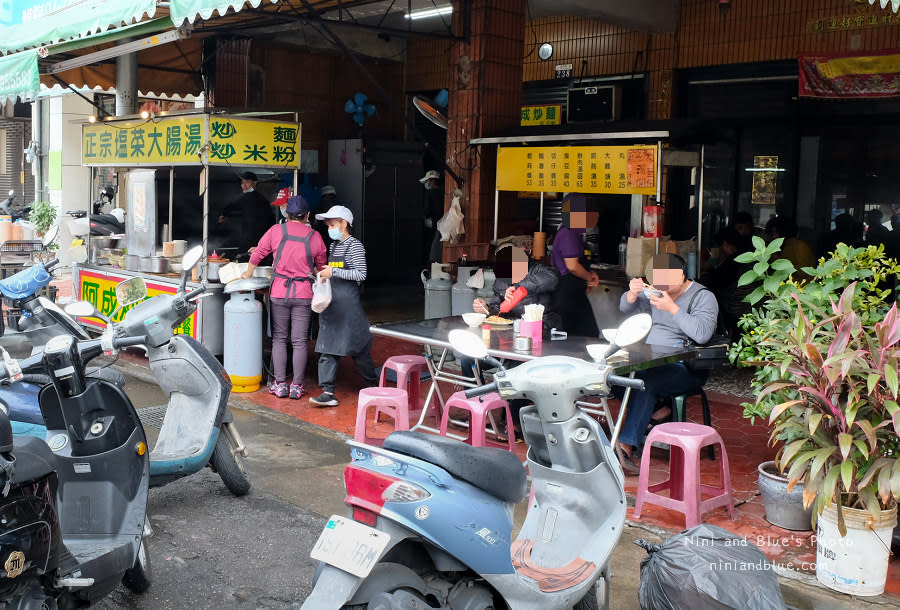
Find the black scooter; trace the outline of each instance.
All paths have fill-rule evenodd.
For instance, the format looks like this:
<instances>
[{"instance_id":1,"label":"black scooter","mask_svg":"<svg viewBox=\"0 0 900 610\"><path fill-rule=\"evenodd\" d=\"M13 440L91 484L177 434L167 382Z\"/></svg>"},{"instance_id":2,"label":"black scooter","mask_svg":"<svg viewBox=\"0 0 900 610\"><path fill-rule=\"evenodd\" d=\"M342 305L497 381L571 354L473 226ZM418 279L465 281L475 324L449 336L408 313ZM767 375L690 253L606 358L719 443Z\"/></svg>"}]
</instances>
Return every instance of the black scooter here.
<instances>
[{"instance_id":1,"label":"black scooter","mask_svg":"<svg viewBox=\"0 0 900 610\"><path fill-rule=\"evenodd\" d=\"M124 234L126 230L123 210L116 208L109 213L103 213L103 208L111 203L115 193L111 188L107 187L101 190L99 198L93 202L90 216L88 219L86 210L70 211L66 213L74 220L68 225L73 236L83 237L87 235L96 236L107 236Z\"/></svg>"},{"instance_id":2,"label":"black scooter","mask_svg":"<svg viewBox=\"0 0 900 610\"><path fill-rule=\"evenodd\" d=\"M10 190L7 198L0 202L0 214L10 216L13 222L17 220L26 220L28 219L31 208L30 206L25 207L15 204L15 190Z\"/></svg>"},{"instance_id":3,"label":"black scooter","mask_svg":"<svg viewBox=\"0 0 900 610\"><path fill-rule=\"evenodd\" d=\"M27 610L54 610L84 607L106 596L121 582L135 592L144 592L151 584L151 570L145 540L150 531L146 513L149 478L149 460L146 438L133 404L115 384L85 376L85 365L105 350L142 344L144 337L116 337L103 346L100 340L78 341L67 333L50 339L42 352L18 362L0 348L0 381L21 379L24 373L44 373L53 381L40 391L39 402L48 429L47 442L33 437L13 438L7 412L0 410L0 603L0 607Z\"/></svg>"}]
</instances>

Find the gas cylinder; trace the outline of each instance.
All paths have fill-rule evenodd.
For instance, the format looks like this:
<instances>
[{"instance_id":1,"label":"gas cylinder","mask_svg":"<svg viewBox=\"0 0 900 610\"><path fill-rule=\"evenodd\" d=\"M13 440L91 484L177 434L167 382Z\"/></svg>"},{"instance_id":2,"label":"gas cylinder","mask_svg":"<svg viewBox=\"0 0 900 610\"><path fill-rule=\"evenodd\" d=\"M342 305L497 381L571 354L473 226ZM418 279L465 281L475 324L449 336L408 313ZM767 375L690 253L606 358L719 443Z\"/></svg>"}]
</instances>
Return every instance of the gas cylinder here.
<instances>
[{"instance_id":1,"label":"gas cylinder","mask_svg":"<svg viewBox=\"0 0 900 610\"><path fill-rule=\"evenodd\" d=\"M467 282L472 274L479 268L475 267L469 267L459 266L457 270L457 280L451 289L451 301L452 309L451 314L455 316L472 311L472 305L477 293L475 289L467 286Z\"/></svg>"},{"instance_id":2,"label":"gas cylinder","mask_svg":"<svg viewBox=\"0 0 900 610\"><path fill-rule=\"evenodd\" d=\"M426 278L425 271L422 272L421 277L425 290L425 319L429 319L447 317L451 315L451 292L452 280L441 263L432 263L430 277Z\"/></svg>"},{"instance_id":3,"label":"gas cylinder","mask_svg":"<svg viewBox=\"0 0 900 610\"><path fill-rule=\"evenodd\" d=\"M262 379L262 304L255 299L253 291L242 291L234 290L224 306L224 345L223 362L225 370L229 375L233 384L232 392L253 392L259 389ZM229 286L239 282L232 282Z\"/></svg>"}]
</instances>

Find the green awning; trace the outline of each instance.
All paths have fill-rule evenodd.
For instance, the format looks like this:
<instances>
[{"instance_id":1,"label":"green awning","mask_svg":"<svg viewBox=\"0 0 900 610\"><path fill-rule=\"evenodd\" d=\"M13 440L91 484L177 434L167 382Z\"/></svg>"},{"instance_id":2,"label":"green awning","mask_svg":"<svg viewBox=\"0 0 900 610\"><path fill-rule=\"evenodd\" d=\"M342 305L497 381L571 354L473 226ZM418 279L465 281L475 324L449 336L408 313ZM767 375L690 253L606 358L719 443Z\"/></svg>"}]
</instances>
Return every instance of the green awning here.
<instances>
[{"instance_id":1,"label":"green awning","mask_svg":"<svg viewBox=\"0 0 900 610\"><path fill-rule=\"evenodd\" d=\"M210 18L215 10L221 16L225 15L226 11L230 8L237 12L241 10L245 4L255 8L259 7L263 0L219 0L170 0L169 9L171 18L176 27L186 21L193 23L198 17L205 20ZM267 0L274 4L279 0Z\"/></svg>"},{"instance_id":2,"label":"green awning","mask_svg":"<svg viewBox=\"0 0 900 610\"><path fill-rule=\"evenodd\" d=\"M3 22L2 35L0 39L0 53L5 54L21 50L55 43L85 36L142 20L144 16L151 17L155 14L157 0L18 0L11 3L12 8Z\"/></svg>"},{"instance_id":3,"label":"green awning","mask_svg":"<svg viewBox=\"0 0 900 610\"><path fill-rule=\"evenodd\" d=\"M880 2L881 8L886 8L888 4L891 4L894 12L898 12L900 9L900 0L879 0ZM877 0L869 0L870 5L874 4Z\"/></svg>"},{"instance_id":4,"label":"green awning","mask_svg":"<svg viewBox=\"0 0 900 610\"><path fill-rule=\"evenodd\" d=\"M15 100L19 98L26 100L34 99L40 90L40 80L38 70L38 54L37 49L0 57L0 103L5 103L7 99Z\"/></svg>"}]
</instances>

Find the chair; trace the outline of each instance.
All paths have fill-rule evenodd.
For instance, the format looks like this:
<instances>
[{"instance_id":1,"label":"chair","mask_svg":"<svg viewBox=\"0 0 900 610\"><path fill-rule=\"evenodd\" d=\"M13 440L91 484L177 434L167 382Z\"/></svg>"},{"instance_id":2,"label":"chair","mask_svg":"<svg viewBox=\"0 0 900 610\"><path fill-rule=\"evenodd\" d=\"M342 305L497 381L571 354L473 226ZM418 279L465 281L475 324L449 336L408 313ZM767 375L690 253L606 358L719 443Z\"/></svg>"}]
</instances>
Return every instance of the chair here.
<instances>
[{"instance_id":1,"label":"chair","mask_svg":"<svg viewBox=\"0 0 900 610\"><path fill-rule=\"evenodd\" d=\"M726 506L730 518L734 520L734 502L727 453L720 435L710 426L679 422L656 425L648 434L641 459L640 472L633 516L639 520L644 503L650 503L681 512L685 515L686 529L698 525L703 513L720 506ZM711 444L719 444L721 451L719 470L721 487L702 484L700 480L700 449ZM670 448L669 478L664 482L649 486L650 453L653 442L668 443ZM669 490L668 497L656 492ZM702 499L703 494L713 494L708 499Z\"/></svg>"},{"instance_id":2,"label":"chair","mask_svg":"<svg viewBox=\"0 0 900 610\"><path fill-rule=\"evenodd\" d=\"M409 419L408 395L406 390L392 387L371 387L362 389L359 393L354 437L356 441L380 446L383 442L383 438L368 436L366 424L369 407L376 407L376 423L378 413L389 415L394 419L394 430L409 430L410 426Z\"/></svg>"},{"instance_id":3,"label":"chair","mask_svg":"<svg viewBox=\"0 0 900 610\"><path fill-rule=\"evenodd\" d=\"M392 369L396 374L396 387L405 390L408 395L410 416L416 419L420 416L422 408L424 408L425 399L421 392L421 372L430 373L426 357L416 355L400 355L389 357L382 367L379 382L379 387L387 387L386 372ZM380 408L376 408L375 420L380 422L380 416L387 413Z\"/></svg>"},{"instance_id":4,"label":"chair","mask_svg":"<svg viewBox=\"0 0 900 610\"><path fill-rule=\"evenodd\" d=\"M508 403L495 393L473 398L466 398L465 393L461 391L452 394L445 404L440 423L440 434L446 437L452 409L466 410L470 415L467 435L465 442L473 446L495 446L507 448L514 452L515 438L513 420ZM501 410L505 413L507 438L505 442L495 441L487 437L486 425L492 411Z\"/></svg>"},{"instance_id":5,"label":"chair","mask_svg":"<svg viewBox=\"0 0 900 610\"><path fill-rule=\"evenodd\" d=\"M703 425L711 427L711 416L708 398L702 386L681 394L667 397L671 404L673 422L685 422L685 417L686 399L693 396L700 396L702 405L702 411ZM709 459L715 460L715 449L713 445L709 445L707 448Z\"/></svg>"}]
</instances>

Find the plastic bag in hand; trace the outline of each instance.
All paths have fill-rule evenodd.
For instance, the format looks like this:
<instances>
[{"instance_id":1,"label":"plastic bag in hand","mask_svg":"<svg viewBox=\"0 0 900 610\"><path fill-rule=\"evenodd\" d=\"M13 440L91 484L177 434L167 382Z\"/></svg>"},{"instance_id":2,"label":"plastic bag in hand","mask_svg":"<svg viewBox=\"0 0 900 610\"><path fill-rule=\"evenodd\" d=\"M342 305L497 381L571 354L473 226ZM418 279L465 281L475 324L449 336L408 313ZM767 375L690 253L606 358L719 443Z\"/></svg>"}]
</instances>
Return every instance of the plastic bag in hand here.
<instances>
[{"instance_id":1,"label":"plastic bag in hand","mask_svg":"<svg viewBox=\"0 0 900 610\"><path fill-rule=\"evenodd\" d=\"M330 279L321 279L321 273L317 273L315 282L313 285L313 295L311 303L311 310L317 313L321 313L329 306L332 299L332 293Z\"/></svg>"},{"instance_id":2,"label":"plastic bag in hand","mask_svg":"<svg viewBox=\"0 0 900 610\"><path fill-rule=\"evenodd\" d=\"M459 196L454 196L450 207L443 217L438 221L437 226L441 236L441 241L453 241L460 235L464 233L463 216L460 205Z\"/></svg>"}]
</instances>

